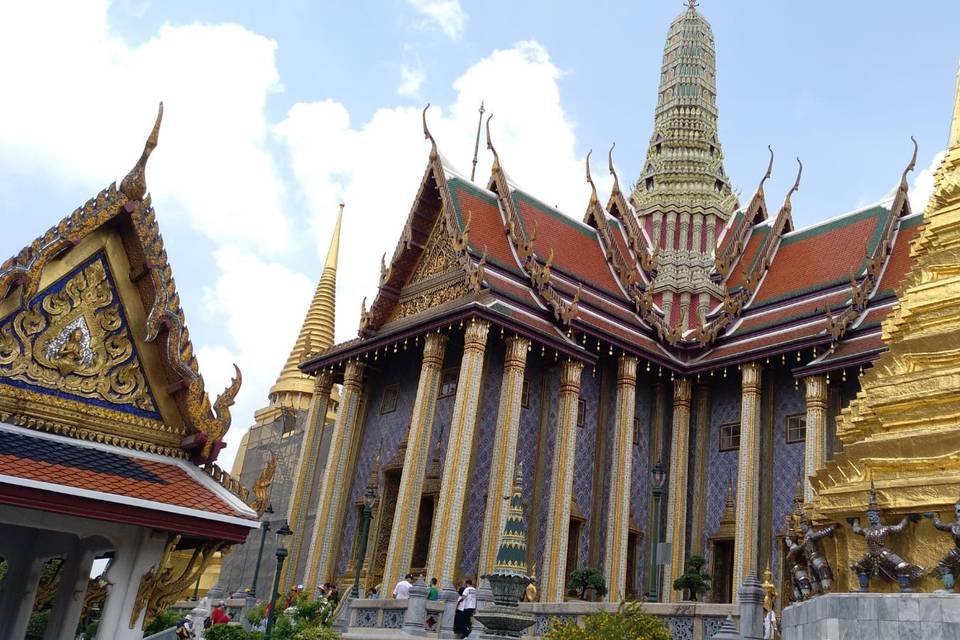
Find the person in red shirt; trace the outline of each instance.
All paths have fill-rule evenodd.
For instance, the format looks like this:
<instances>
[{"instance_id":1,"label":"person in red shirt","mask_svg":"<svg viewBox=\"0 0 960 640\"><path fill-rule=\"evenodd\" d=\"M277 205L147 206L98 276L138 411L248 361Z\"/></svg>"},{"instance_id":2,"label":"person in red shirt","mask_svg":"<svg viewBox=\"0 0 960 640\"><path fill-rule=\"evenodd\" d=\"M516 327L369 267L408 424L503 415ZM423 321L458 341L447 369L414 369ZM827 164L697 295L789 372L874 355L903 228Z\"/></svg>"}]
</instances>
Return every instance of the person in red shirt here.
<instances>
[{"instance_id":1,"label":"person in red shirt","mask_svg":"<svg viewBox=\"0 0 960 640\"><path fill-rule=\"evenodd\" d=\"M211 612L210 617L213 625L230 623L231 619L230 616L226 613L223 607L223 603L218 603Z\"/></svg>"}]
</instances>

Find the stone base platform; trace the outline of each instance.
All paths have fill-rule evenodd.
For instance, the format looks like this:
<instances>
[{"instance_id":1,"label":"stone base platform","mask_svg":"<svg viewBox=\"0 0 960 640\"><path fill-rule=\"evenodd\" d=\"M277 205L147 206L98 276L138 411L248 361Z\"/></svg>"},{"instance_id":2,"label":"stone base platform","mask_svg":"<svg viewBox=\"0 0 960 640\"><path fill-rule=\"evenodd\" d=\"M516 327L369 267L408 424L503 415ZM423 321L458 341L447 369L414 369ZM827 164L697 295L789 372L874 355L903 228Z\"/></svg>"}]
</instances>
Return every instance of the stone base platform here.
<instances>
[{"instance_id":1,"label":"stone base platform","mask_svg":"<svg viewBox=\"0 0 960 640\"><path fill-rule=\"evenodd\" d=\"M960 640L960 594L938 593L837 593L817 597L811 600L784 608L781 624L782 640Z\"/></svg>"}]
</instances>

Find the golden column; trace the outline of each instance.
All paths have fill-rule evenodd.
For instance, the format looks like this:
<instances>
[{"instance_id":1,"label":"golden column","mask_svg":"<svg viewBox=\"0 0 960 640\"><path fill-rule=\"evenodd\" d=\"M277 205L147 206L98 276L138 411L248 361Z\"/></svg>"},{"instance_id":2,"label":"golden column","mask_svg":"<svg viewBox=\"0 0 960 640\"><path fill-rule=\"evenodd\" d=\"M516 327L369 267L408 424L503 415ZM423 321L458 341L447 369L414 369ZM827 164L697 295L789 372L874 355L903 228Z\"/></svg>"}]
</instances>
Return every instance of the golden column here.
<instances>
[{"instance_id":1,"label":"golden column","mask_svg":"<svg viewBox=\"0 0 960 640\"><path fill-rule=\"evenodd\" d=\"M617 603L625 596L627 548L629 524L632 471L633 429L636 405L636 382L637 358L630 356L621 356L618 361L613 442L613 457L610 468L611 478L608 507L605 553L604 558L605 577L608 587L607 600Z\"/></svg>"},{"instance_id":2,"label":"golden column","mask_svg":"<svg viewBox=\"0 0 960 640\"><path fill-rule=\"evenodd\" d=\"M360 433L360 406L364 365L358 361L349 361L345 369L340 406L334 426L327 461L324 470L320 496L313 531L305 583L309 589L314 589L320 582L334 582L337 569L337 556L356 458Z\"/></svg>"},{"instance_id":3,"label":"golden column","mask_svg":"<svg viewBox=\"0 0 960 640\"><path fill-rule=\"evenodd\" d=\"M520 424L521 400L526 359L530 343L526 338L515 336L507 339L503 376L501 384L500 399L490 472L480 555L479 572L484 575L493 571L500 543L500 538L509 508L508 499L511 494Z\"/></svg>"},{"instance_id":4,"label":"golden column","mask_svg":"<svg viewBox=\"0 0 960 640\"><path fill-rule=\"evenodd\" d=\"M669 572L664 572L664 581L661 592L663 601L677 602L681 593L673 589L673 582L684 570L687 499L687 485L689 450L690 407L692 386L690 378L675 378L673 385L673 409L670 474L668 496L665 539L671 543L671 559Z\"/></svg>"},{"instance_id":5,"label":"golden column","mask_svg":"<svg viewBox=\"0 0 960 640\"><path fill-rule=\"evenodd\" d=\"M551 470L551 490L549 498L543 564L541 572L543 589L541 602L563 602L566 579L566 560L574 473L574 462L577 433L577 417L582 367L582 362L568 360L562 364L560 373L559 404Z\"/></svg>"},{"instance_id":6,"label":"golden column","mask_svg":"<svg viewBox=\"0 0 960 640\"><path fill-rule=\"evenodd\" d=\"M304 541L308 540L307 533L304 529L310 505L314 503L313 489L316 485L317 475L322 468L319 464L320 450L324 425L327 417L333 378L329 371L321 370L316 377L312 401L306 421L306 431L303 439L301 453L296 470L292 496L288 514L288 526L293 532L289 546L289 558L283 569L280 586L283 593L294 580L304 548Z\"/></svg>"},{"instance_id":7,"label":"golden column","mask_svg":"<svg viewBox=\"0 0 960 640\"><path fill-rule=\"evenodd\" d=\"M439 497L434 518L428 560L428 572L431 577L437 577L444 589L452 586L456 571L456 563L461 533L466 489L473 449L486 341L489 330L489 322L482 320L470 319L465 333L463 353L449 434Z\"/></svg>"},{"instance_id":8,"label":"golden column","mask_svg":"<svg viewBox=\"0 0 960 640\"><path fill-rule=\"evenodd\" d=\"M691 555L704 555L703 539L704 535L704 520L706 508L707 484L707 465L709 454L710 422L710 404L711 388L707 385L696 385L694 392L694 399L697 409L696 434L693 477L694 486L693 503L691 513L691 538L690 543Z\"/></svg>"},{"instance_id":9,"label":"golden column","mask_svg":"<svg viewBox=\"0 0 960 640\"><path fill-rule=\"evenodd\" d=\"M447 339L445 335L434 333L425 336L422 363L417 392L409 429L403 467L385 563L382 584L389 589L408 571L413 551L415 533L417 529L424 478L428 461L436 403L439 391L443 360Z\"/></svg>"},{"instance_id":10,"label":"golden column","mask_svg":"<svg viewBox=\"0 0 960 640\"><path fill-rule=\"evenodd\" d=\"M742 366L742 386L740 436L736 500L736 521L734 571L734 601L740 585L748 574L757 574L757 535L759 523L759 458L761 403L761 366L757 363L750 363Z\"/></svg>"},{"instance_id":11,"label":"golden column","mask_svg":"<svg viewBox=\"0 0 960 640\"><path fill-rule=\"evenodd\" d=\"M805 427L805 441L804 474L802 479L804 500L810 502L814 497L813 486L809 480L825 462L825 449L827 406L827 387L825 377L821 375L814 375L805 377L806 420Z\"/></svg>"}]
</instances>

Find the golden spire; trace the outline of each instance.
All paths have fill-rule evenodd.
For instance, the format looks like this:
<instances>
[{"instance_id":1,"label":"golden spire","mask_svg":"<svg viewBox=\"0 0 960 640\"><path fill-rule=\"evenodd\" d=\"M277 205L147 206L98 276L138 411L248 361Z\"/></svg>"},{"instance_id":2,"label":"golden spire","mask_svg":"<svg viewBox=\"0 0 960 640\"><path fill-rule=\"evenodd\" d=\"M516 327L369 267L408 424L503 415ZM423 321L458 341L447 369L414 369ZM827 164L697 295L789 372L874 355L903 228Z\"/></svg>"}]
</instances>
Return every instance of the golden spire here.
<instances>
[{"instance_id":1,"label":"golden spire","mask_svg":"<svg viewBox=\"0 0 960 640\"><path fill-rule=\"evenodd\" d=\"M958 65L957 80L955 93L954 108L950 136L948 145L948 149L960 149L960 65Z\"/></svg>"},{"instance_id":2,"label":"golden spire","mask_svg":"<svg viewBox=\"0 0 960 640\"><path fill-rule=\"evenodd\" d=\"M301 361L311 353L317 353L330 347L334 344L336 276L343 209L345 205L341 202L322 274L298 337L276 382L270 390L269 395L272 406L288 406L295 409L306 408L313 391L314 381L312 377L302 373L298 367Z\"/></svg>"}]
</instances>

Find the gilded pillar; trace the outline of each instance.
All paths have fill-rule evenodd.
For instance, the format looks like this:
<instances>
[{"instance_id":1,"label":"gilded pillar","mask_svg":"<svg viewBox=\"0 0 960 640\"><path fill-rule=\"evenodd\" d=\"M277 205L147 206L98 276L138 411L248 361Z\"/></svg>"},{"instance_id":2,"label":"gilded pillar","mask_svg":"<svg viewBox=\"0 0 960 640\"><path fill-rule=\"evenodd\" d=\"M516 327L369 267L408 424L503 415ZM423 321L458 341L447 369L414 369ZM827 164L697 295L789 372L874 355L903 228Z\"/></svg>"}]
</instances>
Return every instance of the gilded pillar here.
<instances>
[{"instance_id":1,"label":"gilded pillar","mask_svg":"<svg viewBox=\"0 0 960 640\"><path fill-rule=\"evenodd\" d=\"M710 402L711 388L706 385L697 385L694 390L694 401L696 408L696 438L694 444L694 466L692 477L694 485L691 515L691 538L690 543L691 555L704 555L704 520L706 508L707 492L707 464L709 456L710 416Z\"/></svg>"},{"instance_id":2,"label":"gilded pillar","mask_svg":"<svg viewBox=\"0 0 960 640\"><path fill-rule=\"evenodd\" d=\"M314 489L317 485L318 474L322 472L322 462L319 458L324 426L328 410L333 380L332 372L321 370L316 377L309 411L306 421L306 429L301 447L287 519L289 528L293 531L289 545L289 556L282 573L280 585L281 592L285 592L290 585L297 580L297 572L304 552L305 542L309 541L308 533L305 529L309 507L315 502Z\"/></svg>"},{"instance_id":3,"label":"gilded pillar","mask_svg":"<svg viewBox=\"0 0 960 640\"><path fill-rule=\"evenodd\" d=\"M364 365L358 361L349 361L345 369L340 408L335 421L327 461L323 473L323 478L311 542L305 583L309 589L314 589L319 583L335 581L337 568L337 553L339 549L356 459L360 430L360 409Z\"/></svg>"},{"instance_id":4,"label":"gilded pillar","mask_svg":"<svg viewBox=\"0 0 960 640\"><path fill-rule=\"evenodd\" d=\"M663 601L677 602L682 594L672 588L673 582L684 570L687 500L687 480L688 474L691 382L690 378L675 378L673 385L673 409L670 475L669 480L665 539L671 543L671 559L669 571L664 572L664 583L662 587Z\"/></svg>"},{"instance_id":5,"label":"gilded pillar","mask_svg":"<svg viewBox=\"0 0 960 640\"><path fill-rule=\"evenodd\" d=\"M449 432L440 493L434 517L428 560L428 575L437 578L444 589L452 586L456 571L456 564L462 527L466 488L472 456L485 349L489 326L488 321L471 319L466 329L458 385Z\"/></svg>"},{"instance_id":6,"label":"gilded pillar","mask_svg":"<svg viewBox=\"0 0 960 640\"><path fill-rule=\"evenodd\" d=\"M556 434L551 469L551 490L549 498L541 584L543 588L541 600L545 602L561 602L564 598L566 579L566 560L574 474L574 462L577 433L576 425L583 363L569 360L561 365Z\"/></svg>"},{"instance_id":7,"label":"gilded pillar","mask_svg":"<svg viewBox=\"0 0 960 640\"><path fill-rule=\"evenodd\" d=\"M631 489L633 440L633 427L636 403L636 382L637 358L629 356L621 356L618 362L612 456L610 463L610 488L608 496L607 526L604 562L605 579L608 586L607 600L617 603L625 596Z\"/></svg>"},{"instance_id":8,"label":"gilded pillar","mask_svg":"<svg viewBox=\"0 0 960 640\"><path fill-rule=\"evenodd\" d=\"M420 376L408 433L403 466L384 568L382 584L391 589L409 569L417 530L422 492L429 455L436 404L439 392L443 361L447 339L445 335L432 332L425 337Z\"/></svg>"},{"instance_id":9,"label":"gilded pillar","mask_svg":"<svg viewBox=\"0 0 960 640\"><path fill-rule=\"evenodd\" d=\"M521 400L526 360L530 342L525 338L514 336L507 339L504 367L489 479L480 553L479 575L490 574L493 570L509 505L507 498L511 495L520 425Z\"/></svg>"},{"instance_id":10,"label":"gilded pillar","mask_svg":"<svg viewBox=\"0 0 960 640\"><path fill-rule=\"evenodd\" d=\"M805 376L806 421L805 438L804 472L802 480L805 501L811 501L814 497L812 484L808 479L816 474L817 470L825 465L825 449L827 406L827 387L825 377L821 375Z\"/></svg>"},{"instance_id":11,"label":"gilded pillar","mask_svg":"<svg viewBox=\"0 0 960 640\"><path fill-rule=\"evenodd\" d=\"M761 366L757 363L750 363L742 366L742 386L740 436L737 484L735 548L734 563L734 594L738 591L740 585L748 574L757 574L757 559L759 512L759 460L761 401Z\"/></svg>"}]
</instances>

